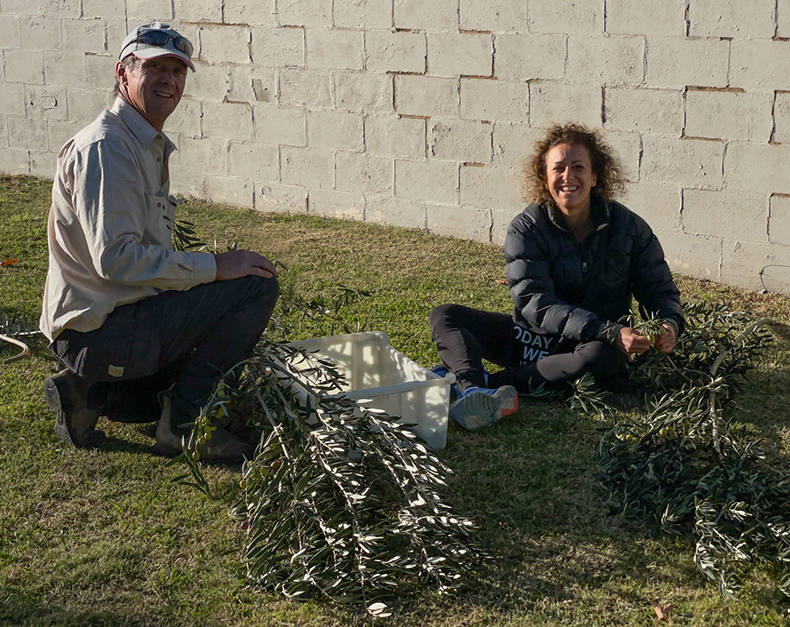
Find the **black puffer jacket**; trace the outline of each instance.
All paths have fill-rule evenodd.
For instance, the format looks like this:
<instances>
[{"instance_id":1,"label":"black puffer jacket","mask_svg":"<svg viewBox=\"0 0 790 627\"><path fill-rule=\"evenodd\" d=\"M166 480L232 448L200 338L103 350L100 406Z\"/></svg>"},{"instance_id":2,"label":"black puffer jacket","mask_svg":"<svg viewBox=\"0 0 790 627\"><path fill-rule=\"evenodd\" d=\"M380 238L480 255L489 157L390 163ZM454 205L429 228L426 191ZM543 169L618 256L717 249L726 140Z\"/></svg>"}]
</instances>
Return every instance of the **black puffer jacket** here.
<instances>
[{"instance_id":1,"label":"black puffer jacket","mask_svg":"<svg viewBox=\"0 0 790 627\"><path fill-rule=\"evenodd\" d=\"M677 289L657 238L643 219L616 201L608 203L594 195L591 199L591 214L595 230L581 243L577 243L565 224L547 205L530 204L509 226L504 247L508 282L514 304L514 319L517 324L544 335L559 335L570 340L590 341L602 333L608 321L616 322L629 313L632 294L645 312L676 322L680 334L685 325Z\"/></svg>"}]
</instances>

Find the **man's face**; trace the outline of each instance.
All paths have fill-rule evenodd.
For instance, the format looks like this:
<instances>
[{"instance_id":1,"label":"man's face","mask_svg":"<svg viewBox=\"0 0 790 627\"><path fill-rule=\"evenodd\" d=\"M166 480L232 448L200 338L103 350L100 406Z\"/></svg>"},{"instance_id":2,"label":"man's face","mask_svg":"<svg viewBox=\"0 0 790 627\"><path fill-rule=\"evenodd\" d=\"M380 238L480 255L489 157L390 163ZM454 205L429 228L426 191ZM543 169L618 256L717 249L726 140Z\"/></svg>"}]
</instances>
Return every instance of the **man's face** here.
<instances>
[{"instance_id":1,"label":"man's face","mask_svg":"<svg viewBox=\"0 0 790 627\"><path fill-rule=\"evenodd\" d=\"M182 96L186 80L187 66L182 60L172 57L156 57L158 58L137 61L130 71L119 62L115 67L121 95L156 129L161 131L168 116L174 111Z\"/></svg>"}]
</instances>

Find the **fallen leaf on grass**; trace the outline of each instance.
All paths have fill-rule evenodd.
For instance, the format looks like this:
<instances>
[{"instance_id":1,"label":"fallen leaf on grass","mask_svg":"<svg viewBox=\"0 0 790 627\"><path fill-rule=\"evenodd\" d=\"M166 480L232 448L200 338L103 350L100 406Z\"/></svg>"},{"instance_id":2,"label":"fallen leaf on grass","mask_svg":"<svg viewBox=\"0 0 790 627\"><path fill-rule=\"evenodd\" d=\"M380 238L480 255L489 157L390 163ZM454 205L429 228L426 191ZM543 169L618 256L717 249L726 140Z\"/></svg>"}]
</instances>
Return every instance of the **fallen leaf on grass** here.
<instances>
[{"instance_id":1,"label":"fallen leaf on grass","mask_svg":"<svg viewBox=\"0 0 790 627\"><path fill-rule=\"evenodd\" d=\"M503 285L507 284L507 279L496 279L495 282L496 284Z\"/></svg>"},{"instance_id":2,"label":"fallen leaf on grass","mask_svg":"<svg viewBox=\"0 0 790 627\"><path fill-rule=\"evenodd\" d=\"M663 605L650 605L657 616L659 621L666 620L668 619L669 615L673 608L673 604L667 604Z\"/></svg>"},{"instance_id":3,"label":"fallen leaf on grass","mask_svg":"<svg viewBox=\"0 0 790 627\"><path fill-rule=\"evenodd\" d=\"M0 262L0 267L5 267L17 263L18 259L5 259L4 261Z\"/></svg>"}]
</instances>

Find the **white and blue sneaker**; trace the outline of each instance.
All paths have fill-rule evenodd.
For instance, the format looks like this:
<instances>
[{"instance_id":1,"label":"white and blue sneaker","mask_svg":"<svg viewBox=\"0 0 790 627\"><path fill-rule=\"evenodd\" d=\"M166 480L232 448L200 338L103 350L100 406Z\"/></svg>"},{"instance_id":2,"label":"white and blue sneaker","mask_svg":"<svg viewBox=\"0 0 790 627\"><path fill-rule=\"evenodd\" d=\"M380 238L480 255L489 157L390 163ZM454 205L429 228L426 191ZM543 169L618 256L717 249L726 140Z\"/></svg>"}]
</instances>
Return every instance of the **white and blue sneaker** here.
<instances>
[{"instance_id":1,"label":"white and blue sneaker","mask_svg":"<svg viewBox=\"0 0 790 627\"><path fill-rule=\"evenodd\" d=\"M463 391L451 406L449 412L449 416L464 428L470 431L474 431L493 424L505 416L515 413L518 407L518 395L515 387L507 385L494 389L475 387L470 387Z\"/></svg>"}]
</instances>

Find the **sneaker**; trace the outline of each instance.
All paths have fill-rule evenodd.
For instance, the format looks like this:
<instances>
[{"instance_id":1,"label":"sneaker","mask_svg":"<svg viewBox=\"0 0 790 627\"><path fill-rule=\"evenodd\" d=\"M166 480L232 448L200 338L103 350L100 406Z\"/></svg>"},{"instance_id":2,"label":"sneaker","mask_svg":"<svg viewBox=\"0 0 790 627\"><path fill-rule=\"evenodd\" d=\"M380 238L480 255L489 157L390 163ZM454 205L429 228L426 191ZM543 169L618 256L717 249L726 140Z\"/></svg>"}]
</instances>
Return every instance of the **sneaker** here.
<instances>
[{"instance_id":1,"label":"sneaker","mask_svg":"<svg viewBox=\"0 0 790 627\"><path fill-rule=\"evenodd\" d=\"M174 409L169 393L162 393L159 398L162 405L162 412L156 431L156 444L153 450L155 454L173 458L182 452L182 437L191 437L191 431L181 425L192 421L184 415L177 417L180 412ZM231 464L241 464L245 459L249 460L253 458L255 451L255 445L245 442L233 435L221 426L217 425L210 438L204 444L198 444L196 450L200 455L200 460ZM180 423L173 426L173 422Z\"/></svg>"},{"instance_id":2,"label":"sneaker","mask_svg":"<svg viewBox=\"0 0 790 627\"><path fill-rule=\"evenodd\" d=\"M94 445L104 438L104 432L94 429L100 415L99 411L89 409L87 403L87 387L84 379L66 369L55 375L47 378L44 382L44 392L46 401L49 406L57 410L57 416L54 429L57 438L78 448L86 448Z\"/></svg>"},{"instance_id":3,"label":"sneaker","mask_svg":"<svg viewBox=\"0 0 790 627\"><path fill-rule=\"evenodd\" d=\"M507 385L494 389L475 387L467 388L451 406L449 412L449 416L467 430L474 431L491 425L500 419L517 411L518 401L518 395L515 387Z\"/></svg>"}]
</instances>

